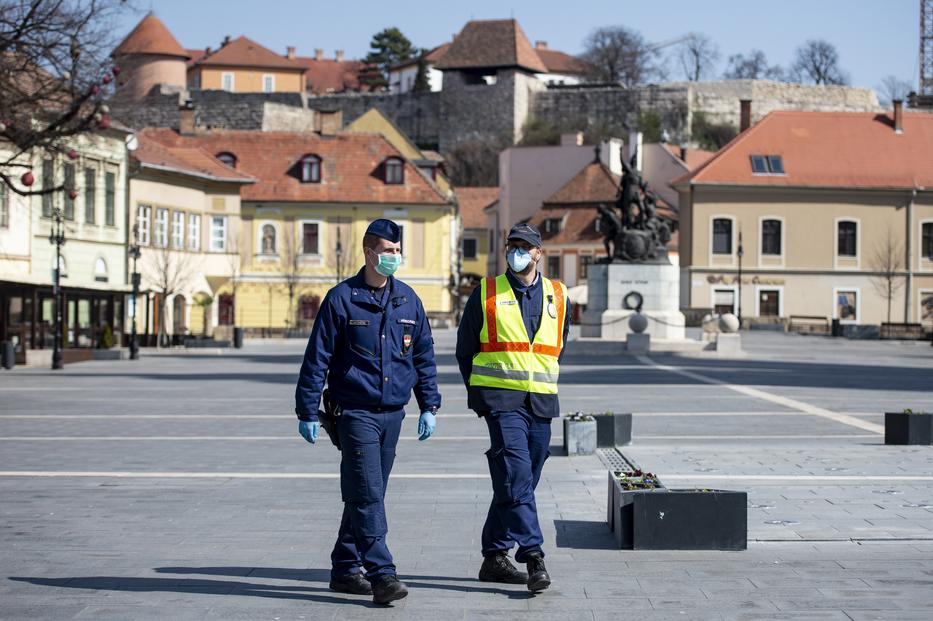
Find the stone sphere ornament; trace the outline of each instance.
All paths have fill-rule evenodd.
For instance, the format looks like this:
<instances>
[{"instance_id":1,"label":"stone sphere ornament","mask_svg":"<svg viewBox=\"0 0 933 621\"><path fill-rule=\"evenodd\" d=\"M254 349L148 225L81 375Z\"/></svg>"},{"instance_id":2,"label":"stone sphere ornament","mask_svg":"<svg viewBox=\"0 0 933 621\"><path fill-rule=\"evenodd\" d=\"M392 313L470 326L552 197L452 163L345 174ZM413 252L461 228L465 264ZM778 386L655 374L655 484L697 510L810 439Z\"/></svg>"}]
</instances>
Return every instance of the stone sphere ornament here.
<instances>
[{"instance_id":1,"label":"stone sphere ornament","mask_svg":"<svg viewBox=\"0 0 933 621\"><path fill-rule=\"evenodd\" d=\"M642 333L648 328L648 320L642 313L637 312L634 314L630 315L628 322L629 328L636 333Z\"/></svg>"},{"instance_id":2,"label":"stone sphere ornament","mask_svg":"<svg viewBox=\"0 0 933 621\"><path fill-rule=\"evenodd\" d=\"M725 313L721 315L720 314L719 323L720 330L725 333L736 333L739 329L739 321L735 314L729 313Z\"/></svg>"},{"instance_id":3,"label":"stone sphere ornament","mask_svg":"<svg viewBox=\"0 0 933 621\"><path fill-rule=\"evenodd\" d=\"M719 331L719 319L717 315L710 314L706 314L703 318L701 323L704 332L709 333L715 333Z\"/></svg>"}]
</instances>

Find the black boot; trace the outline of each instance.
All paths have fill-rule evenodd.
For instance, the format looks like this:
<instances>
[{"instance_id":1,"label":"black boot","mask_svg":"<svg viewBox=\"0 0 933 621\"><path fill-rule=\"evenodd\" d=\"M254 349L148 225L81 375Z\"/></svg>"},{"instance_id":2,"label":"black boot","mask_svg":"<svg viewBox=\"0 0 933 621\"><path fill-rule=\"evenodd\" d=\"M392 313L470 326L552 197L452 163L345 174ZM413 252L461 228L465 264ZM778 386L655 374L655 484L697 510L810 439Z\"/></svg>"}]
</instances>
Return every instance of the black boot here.
<instances>
[{"instance_id":1,"label":"black boot","mask_svg":"<svg viewBox=\"0 0 933 621\"><path fill-rule=\"evenodd\" d=\"M377 604L387 604L393 601L404 598L408 595L407 587L394 576L389 575L382 577L375 582L372 589L373 595L373 602Z\"/></svg>"},{"instance_id":2,"label":"black boot","mask_svg":"<svg viewBox=\"0 0 933 621\"><path fill-rule=\"evenodd\" d=\"M508 552L501 552L494 555L485 557L479 572L479 580L485 582L493 582L511 584L523 584L527 582L528 578L527 574L518 570L509 560Z\"/></svg>"},{"instance_id":3,"label":"black boot","mask_svg":"<svg viewBox=\"0 0 933 621\"><path fill-rule=\"evenodd\" d=\"M373 593L371 586L361 573L355 573L350 575L336 578L332 577L329 586L331 590L342 593L362 595L369 595Z\"/></svg>"},{"instance_id":4,"label":"black boot","mask_svg":"<svg viewBox=\"0 0 933 621\"><path fill-rule=\"evenodd\" d=\"M529 590L533 592L538 592L546 589L550 586L551 582L550 578L543 561L543 554L539 552L532 552L527 555L526 565L528 574L527 586Z\"/></svg>"}]
</instances>

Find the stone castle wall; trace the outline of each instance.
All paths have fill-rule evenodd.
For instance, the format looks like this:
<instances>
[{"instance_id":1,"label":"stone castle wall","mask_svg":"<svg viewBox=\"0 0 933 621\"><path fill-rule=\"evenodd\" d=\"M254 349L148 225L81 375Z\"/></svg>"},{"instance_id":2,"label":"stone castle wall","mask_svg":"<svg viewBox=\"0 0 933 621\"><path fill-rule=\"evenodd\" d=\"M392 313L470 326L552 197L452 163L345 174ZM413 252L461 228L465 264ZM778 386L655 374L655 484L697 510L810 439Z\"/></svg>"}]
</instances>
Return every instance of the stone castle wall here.
<instances>
[{"instance_id":1,"label":"stone castle wall","mask_svg":"<svg viewBox=\"0 0 933 621\"><path fill-rule=\"evenodd\" d=\"M439 145L441 130L441 92L424 92L399 95L384 93L348 93L308 97L307 104L309 108L319 110L342 110L344 123L348 124L372 108L377 108L389 118L411 139L416 143L423 146Z\"/></svg>"}]
</instances>

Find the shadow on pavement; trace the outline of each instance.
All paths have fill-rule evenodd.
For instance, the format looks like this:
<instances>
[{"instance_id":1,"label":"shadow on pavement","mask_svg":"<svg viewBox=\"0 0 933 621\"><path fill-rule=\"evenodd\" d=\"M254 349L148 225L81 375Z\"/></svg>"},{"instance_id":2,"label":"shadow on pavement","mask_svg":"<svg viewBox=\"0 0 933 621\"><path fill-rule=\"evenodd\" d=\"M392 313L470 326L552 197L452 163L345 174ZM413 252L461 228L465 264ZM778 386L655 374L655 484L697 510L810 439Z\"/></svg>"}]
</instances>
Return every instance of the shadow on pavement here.
<instances>
[{"instance_id":1,"label":"shadow on pavement","mask_svg":"<svg viewBox=\"0 0 933 621\"><path fill-rule=\"evenodd\" d=\"M586 550L617 550L618 546L605 521L564 520L557 519L553 521L556 529L556 547L563 548Z\"/></svg>"}]
</instances>

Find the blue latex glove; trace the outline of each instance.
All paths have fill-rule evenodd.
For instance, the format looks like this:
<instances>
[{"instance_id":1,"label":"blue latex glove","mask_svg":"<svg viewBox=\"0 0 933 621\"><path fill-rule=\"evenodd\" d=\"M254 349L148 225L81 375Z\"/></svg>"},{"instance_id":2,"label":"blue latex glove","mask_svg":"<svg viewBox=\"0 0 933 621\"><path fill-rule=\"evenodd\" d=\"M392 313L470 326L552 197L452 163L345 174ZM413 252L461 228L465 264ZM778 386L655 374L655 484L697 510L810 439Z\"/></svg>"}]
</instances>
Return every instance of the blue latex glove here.
<instances>
[{"instance_id":1,"label":"blue latex glove","mask_svg":"<svg viewBox=\"0 0 933 621\"><path fill-rule=\"evenodd\" d=\"M318 436L319 426L319 421L299 421L298 430L300 435L311 444L315 444Z\"/></svg>"},{"instance_id":2,"label":"blue latex glove","mask_svg":"<svg viewBox=\"0 0 933 621\"><path fill-rule=\"evenodd\" d=\"M420 415L418 427L419 441L427 440L434 433L436 426L436 417L431 411L425 411Z\"/></svg>"}]
</instances>

